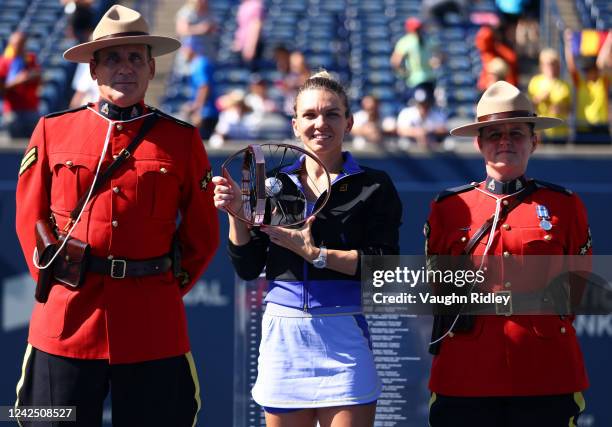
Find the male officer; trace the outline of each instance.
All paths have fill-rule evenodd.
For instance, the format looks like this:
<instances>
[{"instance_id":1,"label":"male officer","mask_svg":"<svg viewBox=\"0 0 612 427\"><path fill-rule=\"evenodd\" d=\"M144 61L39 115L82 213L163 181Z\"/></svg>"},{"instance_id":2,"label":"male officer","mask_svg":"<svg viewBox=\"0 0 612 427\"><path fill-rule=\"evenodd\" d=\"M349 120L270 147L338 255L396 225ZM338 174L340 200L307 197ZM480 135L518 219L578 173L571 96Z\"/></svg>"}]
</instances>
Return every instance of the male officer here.
<instances>
[{"instance_id":1,"label":"male officer","mask_svg":"<svg viewBox=\"0 0 612 427\"><path fill-rule=\"evenodd\" d=\"M561 187L525 178L528 159L537 147L537 138L533 131L561 125L561 120L536 116L528 98L510 83L500 81L488 88L477 105L477 122L451 130L452 135L475 137L475 145L484 158L487 177L485 181L445 191L433 202L425 230L428 255L498 255L494 261L500 265L494 290L516 299L521 291L530 292L535 280L513 283L508 271L526 263L530 255L578 255L591 253L591 242L585 208L577 195ZM472 325L462 316L438 330L434 327L434 355L429 386L431 391L430 426L511 427L573 426L584 407L581 391L588 387L588 382L582 356L572 323L573 317L560 315L512 315L511 307L503 307L498 314L474 316ZM542 263L555 261L550 257L539 257Z\"/></svg>"},{"instance_id":2,"label":"male officer","mask_svg":"<svg viewBox=\"0 0 612 427\"><path fill-rule=\"evenodd\" d=\"M75 46L64 53L65 60L88 63L100 90L100 102L72 110L48 115L39 121L21 165L17 190L16 228L31 274L37 279L42 262L33 263L35 222L51 218L58 230L70 232L71 237L89 244L91 253L82 286L75 288L53 280L47 303L36 303L32 316L23 372L18 385L16 406L65 405L76 406L77 426L101 426L103 400L111 387L113 425L194 426L200 403L197 375L190 350L183 299L208 264L218 245L218 219L213 203L210 165L197 130L144 104L145 91L156 70L154 57L175 51L181 44L172 38L149 35L147 23L138 12L119 5L109 8L94 31L92 41ZM136 136L145 121L150 123L154 115L156 119L138 146L76 213L71 215L81 197L90 191L95 176L99 181L104 172ZM174 235L181 242L182 262L169 256ZM59 264L74 261L60 256L53 265L55 277Z\"/></svg>"}]
</instances>

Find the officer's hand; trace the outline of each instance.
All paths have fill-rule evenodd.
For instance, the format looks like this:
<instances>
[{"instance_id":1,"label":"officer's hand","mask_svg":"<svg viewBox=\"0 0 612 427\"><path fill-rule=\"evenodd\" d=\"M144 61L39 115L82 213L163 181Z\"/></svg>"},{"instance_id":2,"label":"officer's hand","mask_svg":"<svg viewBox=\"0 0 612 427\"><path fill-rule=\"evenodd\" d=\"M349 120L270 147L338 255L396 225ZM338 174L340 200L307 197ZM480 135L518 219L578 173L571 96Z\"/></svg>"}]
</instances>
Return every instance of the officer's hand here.
<instances>
[{"instance_id":1,"label":"officer's hand","mask_svg":"<svg viewBox=\"0 0 612 427\"><path fill-rule=\"evenodd\" d=\"M271 227L263 226L259 229L270 237L270 241L278 245L290 250L310 262L318 256L318 249L315 245L312 235L311 228L316 217L310 216L301 228L297 229L293 229L281 227Z\"/></svg>"},{"instance_id":2,"label":"officer's hand","mask_svg":"<svg viewBox=\"0 0 612 427\"><path fill-rule=\"evenodd\" d=\"M211 179L215 186L214 189L214 203L216 208L223 210L230 210L233 212L239 212L242 206L241 191L237 183L230 177L215 176Z\"/></svg>"}]
</instances>

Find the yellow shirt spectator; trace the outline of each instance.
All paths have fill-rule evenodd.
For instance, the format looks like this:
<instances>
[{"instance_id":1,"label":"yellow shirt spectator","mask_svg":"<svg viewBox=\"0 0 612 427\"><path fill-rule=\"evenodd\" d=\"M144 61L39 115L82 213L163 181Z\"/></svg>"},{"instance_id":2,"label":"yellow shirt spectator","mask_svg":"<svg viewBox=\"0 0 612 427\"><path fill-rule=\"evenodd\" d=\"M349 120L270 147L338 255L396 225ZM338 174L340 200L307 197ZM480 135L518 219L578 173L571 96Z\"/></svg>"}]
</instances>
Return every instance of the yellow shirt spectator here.
<instances>
[{"instance_id":1,"label":"yellow shirt spectator","mask_svg":"<svg viewBox=\"0 0 612 427\"><path fill-rule=\"evenodd\" d=\"M538 116L545 116L558 118L567 121L569 114L571 103L571 89L569 83L559 78L551 78L542 74L538 74L531 79L528 86L528 93L535 106ZM567 125L544 130L543 133L547 139L564 140L569 136L569 129Z\"/></svg>"},{"instance_id":2,"label":"yellow shirt spectator","mask_svg":"<svg viewBox=\"0 0 612 427\"><path fill-rule=\"evenodd\" d=\"M595 80L586 80L577 75L576 84L577 82L576 97L577 101L576 116L578 129L583 125L608 125L608 95L609 79L605 76L601 75Z\"/></svg>"}]
</instances>

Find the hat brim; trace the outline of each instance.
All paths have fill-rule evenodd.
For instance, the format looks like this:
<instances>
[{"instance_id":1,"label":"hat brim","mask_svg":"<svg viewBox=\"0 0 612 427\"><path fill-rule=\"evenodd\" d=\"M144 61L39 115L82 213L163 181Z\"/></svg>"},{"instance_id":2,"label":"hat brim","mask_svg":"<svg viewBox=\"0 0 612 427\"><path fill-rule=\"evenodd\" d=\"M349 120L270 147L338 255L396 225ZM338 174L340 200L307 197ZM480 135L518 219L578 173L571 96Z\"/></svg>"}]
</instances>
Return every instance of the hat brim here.
<instances>
[{"instance_id":1,"label":"hat brim","mask_svg":"<svg viewBox=\"0 0 612 427\"><path fill-rule=\"evenodd\" d=\"M125 45L142 44L151 46L151 53L153 57L164 55L175 51L180 48L181 44L178 40L169 37L149 35L141 35L137 36L126 36L93 41L80 44L66 50L62 56L68 61L82 63L88 63L92 58L94 52L107 47Z\"/></svg>"},{"instance_id":2,"label":"hat brim","mask_svg":"<svg viewBox=\"0 0 612 427\"><path fill-rule=\"evenodd\" d=\"M555 118L545 117L515 117L513 118L507 118L474 123L469 124L457 127L451 130L450 134L454 136L460 136L471 137L479 135L479 129L493 125L508 123L534 123L534 130L540 130L552 128L565 124L563 120Z\"/></svg>"}]
</instances>

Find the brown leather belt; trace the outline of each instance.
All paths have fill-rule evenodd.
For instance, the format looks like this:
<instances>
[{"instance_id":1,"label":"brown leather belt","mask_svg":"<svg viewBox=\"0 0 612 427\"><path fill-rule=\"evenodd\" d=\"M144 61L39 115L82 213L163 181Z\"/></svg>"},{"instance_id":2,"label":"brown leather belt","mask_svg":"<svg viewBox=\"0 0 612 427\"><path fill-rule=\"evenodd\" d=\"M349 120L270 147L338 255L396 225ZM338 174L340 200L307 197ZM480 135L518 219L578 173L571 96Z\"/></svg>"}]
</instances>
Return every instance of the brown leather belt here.
<instances>
[{"instance_id":1,"label":"brown leather belt","mask_svg":"<svg viewBox=\"0 0 612 427\"><path fill-rule=\"evenodd\" d=\"M142 260L138 260L110 259L93 256L91 256L88 263L88 271L97 273L107 275L115 279L121 279L127 277L139 277L158 274L166 272L171 269L172 263L171 257L167 256Z\"/></svg>"}]
</instances>

